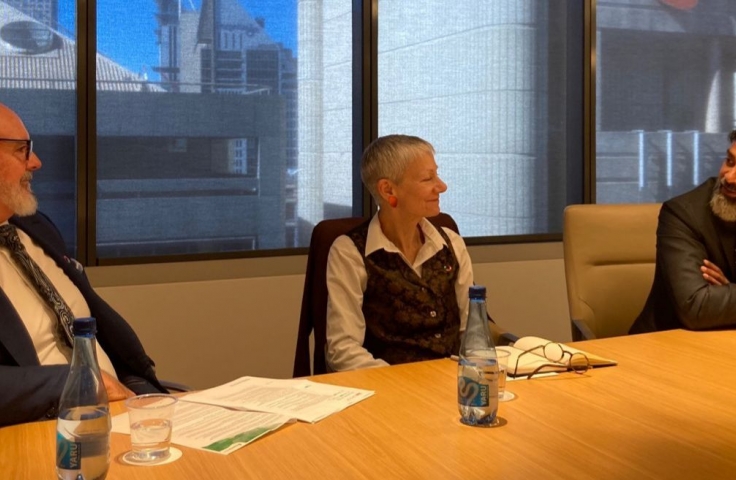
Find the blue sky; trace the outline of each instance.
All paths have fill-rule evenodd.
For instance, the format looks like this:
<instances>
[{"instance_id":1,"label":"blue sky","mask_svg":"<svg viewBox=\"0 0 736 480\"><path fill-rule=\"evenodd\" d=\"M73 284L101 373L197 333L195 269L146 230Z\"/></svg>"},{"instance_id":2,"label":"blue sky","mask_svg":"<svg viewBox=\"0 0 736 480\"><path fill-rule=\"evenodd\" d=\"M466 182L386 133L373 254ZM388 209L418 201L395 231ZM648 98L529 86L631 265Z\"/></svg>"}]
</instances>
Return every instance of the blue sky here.
<instances>
[{"instance_id":1,"label":"blue sky","mask_svg":"<svg viewBox=\"0 0 736 480\"><path fill-rule=\"evenodd\" d=\"M155 0L98 0L97 20L98 24L98 51L137 74L147 70L150 79L154 80L159 77L150 69L158 64L158 49L155 32L157 25L155 14L157 8ZM280 42L297 54L296 43L297 0L238 0L252 17L263 17L266 22L266 31L275 41ZM75 0L59 0L59 20L64 29L71 32L75 31ZM182 0L183 8L200 8L201 0Z\"/></svg>"}]
</instances>

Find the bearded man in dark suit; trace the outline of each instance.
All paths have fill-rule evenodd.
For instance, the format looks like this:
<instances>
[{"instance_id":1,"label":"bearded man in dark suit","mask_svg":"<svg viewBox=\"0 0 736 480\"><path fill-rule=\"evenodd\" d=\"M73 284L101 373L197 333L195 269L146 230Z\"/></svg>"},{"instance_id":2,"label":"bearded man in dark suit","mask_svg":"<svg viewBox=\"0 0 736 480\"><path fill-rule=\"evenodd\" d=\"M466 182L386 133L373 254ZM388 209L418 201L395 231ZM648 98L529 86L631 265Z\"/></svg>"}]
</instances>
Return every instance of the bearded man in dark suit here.
<instances>
[{"instance_id":1,"label":"bearded man in dark suit","mask_svg":"<svg viewBox=\"0 0 736 480\"><path fill-rule=\"evenodd\" d=\"M735 255L736 241L736 129L729 134L730 146L717 177L711 178L696 188L664 203L660 212L657 233L657 250L654 282L644 309L632 326L629 333L640 333L678 328L701 330L736 327L736 284L732 283L736 275Z\"/></svg>"}]
</instances>

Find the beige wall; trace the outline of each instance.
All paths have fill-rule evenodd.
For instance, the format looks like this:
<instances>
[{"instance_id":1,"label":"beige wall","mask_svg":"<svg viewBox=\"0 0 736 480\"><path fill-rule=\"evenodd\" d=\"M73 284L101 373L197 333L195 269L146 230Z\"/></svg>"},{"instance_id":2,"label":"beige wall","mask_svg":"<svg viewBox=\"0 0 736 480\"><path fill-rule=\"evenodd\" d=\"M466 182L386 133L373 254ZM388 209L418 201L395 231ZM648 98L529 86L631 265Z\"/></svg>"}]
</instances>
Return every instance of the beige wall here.
<instances>
[{"instance_id":1,"label":"beige wall","mask_svg":"<svg viewBox=\"0 0 736 480\"><path fill-rule=\"evenodd\" d=\"M159 376L164 379L185 383L195 388L205 388L245 375L284 378L291 377L306 261L305 255L274 258L245 259L174 264L89 268L89 275L98 292L129 321L141 338L148 352L157 362ZM476 282L488 286L488 310L499 324L520 335L532 334L566 342L570 337L561 243L470 247Z\"/></svg>"}]
</instances>

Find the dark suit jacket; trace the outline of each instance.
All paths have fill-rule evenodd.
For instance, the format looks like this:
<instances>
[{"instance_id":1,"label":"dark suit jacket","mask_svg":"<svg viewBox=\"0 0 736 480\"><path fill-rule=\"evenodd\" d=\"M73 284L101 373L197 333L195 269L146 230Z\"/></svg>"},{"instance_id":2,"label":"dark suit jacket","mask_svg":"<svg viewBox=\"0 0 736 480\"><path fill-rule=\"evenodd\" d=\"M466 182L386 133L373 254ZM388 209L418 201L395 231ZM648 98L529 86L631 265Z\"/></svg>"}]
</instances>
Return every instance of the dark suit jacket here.
<instances>
[{"instance_id":1,"label":"dark suit jacket","mask_svg":"<svg viewBox=\"0 0 736 480\"><path fill-rule=\"evenodd\" d=\"M731 283L735 279L734 252L736 245L736 224L723 221L713 214L709 205L716 179L712 178L693 190L664 203L659 215L655 275L652 289L642 312L632 326L629 333L640 333L679 328L702 330L736 326L736 284L732 283L725 286L712 286L705 281L700 270L704 259L708 259L719 267Z\"/></svg>"},{"instance_id":2,"label":"dark suit jacket","mask_svg":"<svg viewBox=\"0 0 736 480\"><path fill-rule=\"evenodd\" d=\"M55 417L58 412L58 403L69 369L68 365L40 366L31 338L22 321L0 286L0 426ZM9 222L25 232L51 257L79 289L88 304L92 316L97 319L97 340L110 359L121 382L138 394L165 391L155 376L153 362L146 354L137 336L125 320L94 292L80 264L65 255L65 247L62 237L51 221L41 213L27 217L11 217Z\"/></svg>"}]
</instances>

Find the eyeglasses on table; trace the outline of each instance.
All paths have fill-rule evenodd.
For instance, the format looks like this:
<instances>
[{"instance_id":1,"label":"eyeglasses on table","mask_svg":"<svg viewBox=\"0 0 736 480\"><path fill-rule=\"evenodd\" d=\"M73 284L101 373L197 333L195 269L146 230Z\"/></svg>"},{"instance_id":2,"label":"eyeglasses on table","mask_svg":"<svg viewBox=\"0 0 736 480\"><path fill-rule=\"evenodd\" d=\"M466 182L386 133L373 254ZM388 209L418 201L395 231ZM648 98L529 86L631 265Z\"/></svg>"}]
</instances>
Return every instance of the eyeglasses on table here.
<instances>
[{"instance_id":1,"label":"eyeglasses on table","mask_svg":"<svg viewBox=\"0 0 736 480\"><path fill-rule=\"evenodd\" d=\"M555 342L551 342L525 350L518 354L513 372L509 372L510 375L517 376L520 358L531 353L537 353L540 349L543 357L555 363L542 364L537 367L525 377L530 380L534 375L541 373L546 373L558 371L571 371L577 374L582 374L588 371L591 367L589 358L583 352L571 352L565 349L563 345Z\"/></svg>"}]
</instances>

